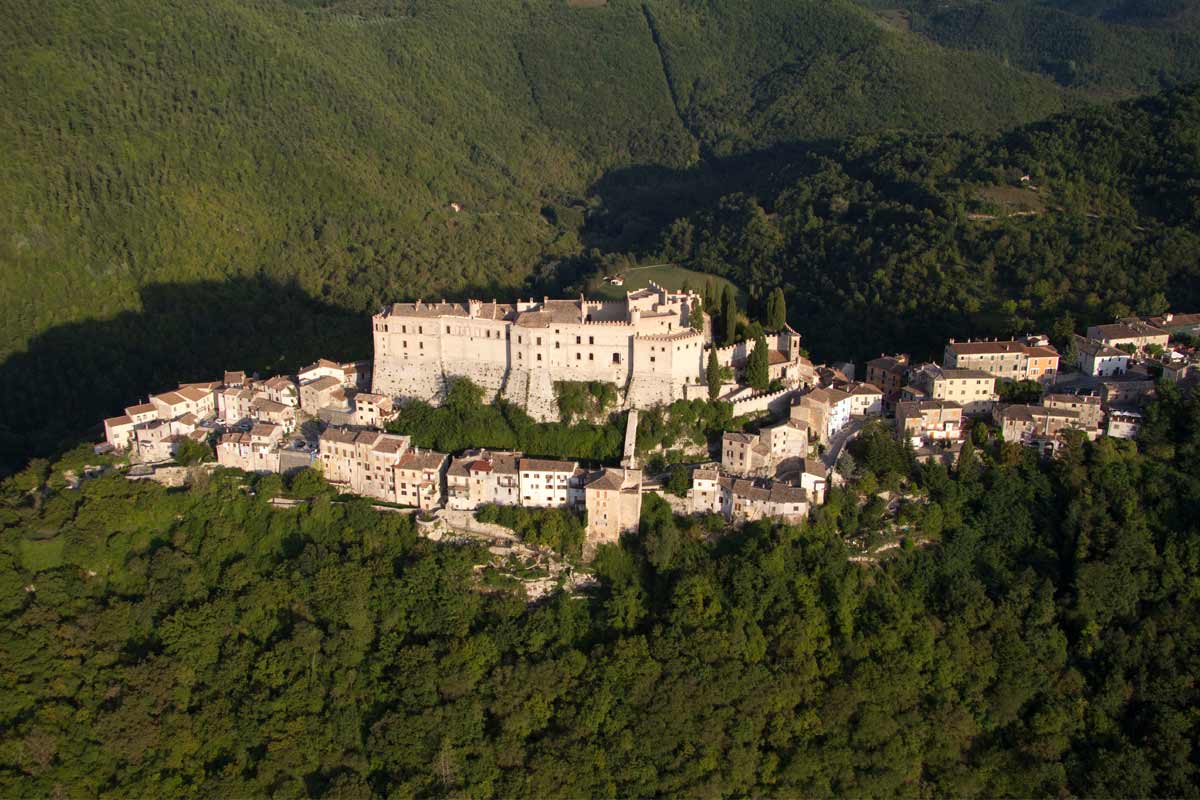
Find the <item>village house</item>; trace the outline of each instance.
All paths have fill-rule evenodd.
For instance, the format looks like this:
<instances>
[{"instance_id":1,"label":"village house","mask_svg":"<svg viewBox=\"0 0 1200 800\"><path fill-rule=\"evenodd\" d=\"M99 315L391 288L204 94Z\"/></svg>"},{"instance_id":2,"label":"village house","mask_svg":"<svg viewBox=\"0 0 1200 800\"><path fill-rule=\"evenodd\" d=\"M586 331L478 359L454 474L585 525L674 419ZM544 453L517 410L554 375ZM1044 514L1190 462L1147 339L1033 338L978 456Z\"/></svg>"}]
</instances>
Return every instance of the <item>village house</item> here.
<instances>
[{"instance_id":1,"label":"village house","mask_svg":"<svg viewBox=\"0 0 1200 800\"><path fill-rule=\"evenodd\" d=\"M1076 355L1076 366L1083 374L1100 377L1120 375L1128 371L1130 359L1129 354L1102 341L1083 337L1073 334L1072 340Z\"/></svg>"},{"instance_id":2,"label":"village house","mask_svg":"<svg viewBox=\"0 0 1200 800\"><path fill-rule=\"evenodd\" d=\"M828 444L829 440L849 423L853 406L853 396L849 393L835 388L815 388L805 394L800 396L796 404L791 407L790 418L807 431L810 441L820 444Z\"/></svg>"},{"instance_id":3,"label":"village house","mask_svg":"<svg viewBox=\"0 0 1200 800\"><path fill-rule=\"evenodd\" d=\"M578 465L574 462L557 460L521 458L518 462L518 474L520 486L521 505L525 507L567 507L570 500L571 482L578 469Z\"/></svg>"},{"instance_id":4,"label":"village house","mask_svg":"<svg viewBox=\"0 0 1200 800\"><path fill-rule=\"evenodd\" d=\"M1035 447L1044 453L1051 454L1062 445L1064 435L1071 431L1081 432L1091 439L1095 438L1099 431L1087 428L1079 411L1066 408L1014 404L995 408L993 416L1001 431L1002 438L1007 442L1015 442Z\"/></svg>"},{"instance_id":5,"label":"village house","mask_svg":"<svg viewBox=\"0 0 1200 800\"><path fill-rule=\"evenodd\" d=\"M710 468L697 468L692 471L691 478L691 485L687 494L688 507L691 514L700 514L719 513L721 502L720 472L716 469Z\"/></svg>"},{"instance_id":6,"label":"village house","mask_svg":"<svg viewBox=\"0 0 1200 800\"><path fill-rule=\"evenodd\" d=\"M1128 439L1136 438L1141 426L1142 416L1139 411L1132 409L1121 409L1115 408L1108 411L1106 417L1106 433L1109 437Z\"/></svg>"},{"instance_id":7,"label":"village house","mask_svg":"<svg viewBox=\"0 0 1200 800\"><path fill-rule=\"evenodd\" d=\"M807 492L802 488L775 481L758 481L730 476L721 476L719 480L720 492L720 503L719 512L730 522L736 524L770 518L775 518L789 524L800 524L808 517L809 503Z\"/></svg>"},{"instance_id":8,"label":"village house","mask_svg":"<svg viewBox=\"0 0 1200 800\"><path fill-rule=\"evenodd\" d=\"M474 510L487 504L508 505L520 505L521 498L517 463L523 454L510 452L494 452L480 450L466 453L462 457L453 459L447 470L447 507L457 510Z\"/></svg>"},{"instance_id":9,"label":"village house","mask_svg":"<svg viewBox=\"0 0 1200 800\"><path fill-rule=\"evenodd\" d=\"M895 405L899 398L901 388L905 385L910 364L910 355L903 353L890 356L884 355L866 362L866 381L880 389L882 393L882 406L885 413L894 413Z\"/></svg>"},{"instance_id":10,"label":"village house","mask_svg":"<svg viewBox=\"0 0 1200 800\"><path fill-rule=\"evenodd\" d=\"M1030 380L1045 384L1053 383L1059 371L1059 353L1049 344L1046 336L1031 336L1021 340L995 341L972 341L960 342L952 340L946 345L943 362L946 368L979 370L999 378L1014 381Z\"/></svg>"},{"instance_id":11,"label":"village house","mask_svg":"<svg viewBox=\"0 0 1200 800\"><path fill-rule=\"evenodd\" d=\"M321 409L332 406L337 407L346 406L346 397L343 384L338 378L324 374L300 385L300 408L307 414L315 417Z\"/></svg>"},{"instance_id":12,"label":"village house","mask_svg":"<svg viewBox=\"0 0 1200 800\"><path fill-rule=\"evenodd\" d=\"M1165 331L1172 336L1184 334L1193 335L1200 335L1200 314L1190 313L1178 314L1169 312L1162 315L1143 317L1139 319L1154 328Z\"/></svg>"},{"instance_id":13,"label":"village house","mask_svg":"<svg viewBox=\"0 0 1200 800\"><path fill-rule=\"evenodd\" d=\"M251 402L250 418L256 421L271 423L279 426L285 434L289 434L296 429L296 408L273 400L266 396L257 396Z\"/></svg>"},{"instance_id":14,"label":"village house","mask_svg":"<svg viewBox=\"0 0 1200 800\"><path fill-rule=\"evenodd\" d=\"M1156 395L1156 382L1146 373L1127 373L1122 376L1118 376L1101 381L1099 385L1102 407L1106 409L1113 407L1135 407L1140 406Z\"/></svg>"},{"instance_id":15,"label":"village house","mask_svg":"<svg viewBox=\"0 0 1200 800\"><path fill-rule=\"evenodd\" d=\"M998 400L996 388L996 377L990 373L977 369L946 368L930 363L912 369L909 374L909 384L901 390L901 399L906 400L951 400L961 405L965 415L987 415Z\"/></svg>"},{"instance_id":16,"label":"village house","mask_svg":"<svg viewBox=\"0 0 1200 800\"><path fill-rule=\"evenodd\" d=\"M414 506L423 511L431 511L441 504L443 480L449 461L448 455L431 451L414 450L405 453L394 466L394 495L388 500L403 505Z\"/></svg>"},{"instance_id":17,"label":"village house","mask_svg":"<svg viewBox=\"0 0 1200 800\"><path fill-rule=\"evenodd\" d=\"M384 396L366 392L358 392L352 397L353 413L353 424L365 427L381 428L396 415L393 399Z\"/></svg>"},{"instance_id":18,"label":"village house","mask_svg":"<svg viewBox=\"0 0 1200 800\"><path fill-rule=\"evenodd\" d=\"M300 401L298 385L289 376L275 376L262 383L269 400L294 408L299 407Z\"/></svg>"},{"instance_id":19,"label":"village house","mask_svg":"<svg viewBox=\"0 0 1200 800\"><path fill-rule=\"evenodd\" d=\"M302 385L324 377L334 378L342 387L351 389L369 386L369 381L364 380L369 370L366 362L353 362L341 363L322 358L298 371L296 380Z\"/></svg>"},{"instance_id":20,"label":"village house","mask_svg":"<svg viewBox=\"0 0 1200 800\"><path fill-rule=\"evenodd\" d=\"M1167 347L1170 336L1168 332L1136 318L1132 318L1125 321L1109 324L1092 326L1087 329L1086 338L1095 340L1114 348L1124 345L1133 347L1137 351L1145 351L1149 346Z\"/></svg>"},{"instance_id":21,"label":"village house","mask_svg":"<svg viewBox=\"0 0 1200 800\"><path fill-rule=\"evenodd\" d=\"M1104 414L1099 396L1053 393L1045 395L1042 399L1043 406L1054 409L1065 409L1078 412L1080 426L1086 430L1097 430L1101 429Z\"/></svg>"},{"instance_id":22,"label":"village house","mask_svg":"<svg viewBox=\"0 0 1200 800\"><path fill-rule=\"evenodd\" d=\"M961 448L964 435L962 406L958 402L947 400L899 401L896 412L896 432L899 440L911 444L919 461L938 460L954 462Z\"/></svg>"},{"instance_id":23,"label":"village house","mask_svg":"<svg viewBox=\"0 0 1200 800\"><path fill-rule=\"evenodd\" d=\"M585 505L587 520L584 556L590 558L599 544L617 543L623 533L637 533L641 509L642 475L639 469L605 468L586 480L585 487Z\"/></svg>"},{"instance_id":24,"label":"village house","mask_svg":"<svg viewBox=\"0 0 1200 800\"><path fill-rule=\"evenodd\" d=\"M732 473L746 475L765 474L769 468L769 447L761 442L759 435L740 432L725 432L722 438L722 466Z\"/></svg>"},{"instance_id":25,"label":"village house","mask_svg":"<svg viewBox=\"0 0 1200 800\"><path fill-rule=\"evenodd\" d=\"M772 476L782 463L792 459L803 459L808 451L808 440L807 431L803 424L791 418L772 426L765 427L756 434L726 432L722 439L722 467L731 474L744 475Z\"/></svg>"}]
</instances>

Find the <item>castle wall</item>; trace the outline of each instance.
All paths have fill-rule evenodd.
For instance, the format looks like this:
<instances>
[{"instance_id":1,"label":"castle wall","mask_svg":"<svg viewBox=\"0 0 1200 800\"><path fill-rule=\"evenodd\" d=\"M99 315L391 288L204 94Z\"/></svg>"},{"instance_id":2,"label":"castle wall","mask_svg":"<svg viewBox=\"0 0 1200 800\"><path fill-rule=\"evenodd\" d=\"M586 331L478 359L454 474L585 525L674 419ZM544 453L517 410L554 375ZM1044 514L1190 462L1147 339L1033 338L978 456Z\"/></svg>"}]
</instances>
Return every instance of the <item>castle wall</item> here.
<instances>
[{"instance_id":1,"label":"castle wall","mask_svg":"<svg viewBox=\"0 0 1200 800\"><path fill-rule=\"evenodd\" d=\"M522 406L537 420L558 419L554 382L610 382L626 393L626 405L647 406L683 398L685 385L702 382L705 336L686 327L688 297L659 290L639 290L623 302L528 301L506 306L491 304L398 304L374 316L375 368L372 391L386 396L419 399L435 403L444 398L449 380L463 376L482 386L488 395L498 394Z\"/></svg>"}]
</instances>

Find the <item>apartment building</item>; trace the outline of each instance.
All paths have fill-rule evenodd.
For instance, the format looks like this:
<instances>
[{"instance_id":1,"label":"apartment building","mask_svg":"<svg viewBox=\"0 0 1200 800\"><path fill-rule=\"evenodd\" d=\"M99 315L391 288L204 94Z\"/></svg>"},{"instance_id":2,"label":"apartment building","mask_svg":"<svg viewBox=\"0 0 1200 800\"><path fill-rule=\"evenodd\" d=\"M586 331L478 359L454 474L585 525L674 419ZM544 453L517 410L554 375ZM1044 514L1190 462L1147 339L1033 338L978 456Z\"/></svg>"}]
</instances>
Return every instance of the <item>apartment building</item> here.
<instances>
[{"instance_id":1,"label":"apartment building","mask_svg":"<svg viewBox=\"0 0 1200 800\"><path fill-rule=\"evenodd\" d=\"M447 507L456 510L474 510L484 505L521 505L518 461L523 455L519 453L478 450L452 460L447 471Z\"/></svg>"},{"instance_id":2,"label":"apartment building","mask_svg":"<svg viewBox=\"0 0 1200 800\"><path fill-rule=\"evenodd\" d=\"M1156 345L1165 349L1169 343L1170 333L1139 319L1132 318L1115 323L1092 326L1087 329L1086 338L1098 341L1115 348L1124 345L1131 346L1139 351L1144 351L1148 346Z\"/></svg>"},{"instance_id":3,"label":"apartment building","mask_svg":"<svg viewBox=\"0 0 1200 800\"><path fill-rule=\"evenodd\" d=\"M589 478L585 484L585 505L587 516L587 526L585 546L585 557L589 557L599 544L616 543L623 533L635 533L638 529L641 508L642 478L640 470L617 468L604 468Z\"/></svg>"},{"instance_id":4,"label":"apartment building","mask_svg":"<svg viewBox=\"0 0 1200 800\"><path fill-rule=\"evenodd\" d=\"M808 436L806 426L795 420L789 419L772 426L765 427L755 434L728 431L722 437L722 467L731 474L770 476L783 464L790 460L804 458L808 451Z\"/></svg>"},{"instance_id":5,"label":"apartment building","mask_svg":"<svg viewBox=\"0 0 1200 800\"><path fill-rule=\"evenodd\" d=\"M997 341L972 341L960 342L952 340L946 346L943 360L945 367L952 369L971 369L983 371L998 378L1016 381L1030 380L1045 384L1052 383L1056 378L1059 368L1059 353L1049 344L1046 336L1032 336L1019 340Z\"/></svg>"},{"instance_id":6,"label":"apartment building","mask_svg":"<svg viewBox=\"0 0 1200 800\"><path fill-rule=\"evenodd\" d=\"M946 368L933 363L920 365L909 372L909 384L901 390L901 399L906 400L951 400L961 405L965 415L988 415L998 400L995 376L982 370L966 368Z\"/></svg>"},{"instance_id":7,"label":"apartment building","mask_svg":"<svg viewBox=\"0 0 1200 800\"><path fill-rule=\"evenodd\" d=\"M431 511L441 504L443 480L449 461L449 455L432 451L415 450L404 453L393 467L394 479L394 494L390 501L403 505L414 506L423 511Z\"/></svg>"}]
</instances>

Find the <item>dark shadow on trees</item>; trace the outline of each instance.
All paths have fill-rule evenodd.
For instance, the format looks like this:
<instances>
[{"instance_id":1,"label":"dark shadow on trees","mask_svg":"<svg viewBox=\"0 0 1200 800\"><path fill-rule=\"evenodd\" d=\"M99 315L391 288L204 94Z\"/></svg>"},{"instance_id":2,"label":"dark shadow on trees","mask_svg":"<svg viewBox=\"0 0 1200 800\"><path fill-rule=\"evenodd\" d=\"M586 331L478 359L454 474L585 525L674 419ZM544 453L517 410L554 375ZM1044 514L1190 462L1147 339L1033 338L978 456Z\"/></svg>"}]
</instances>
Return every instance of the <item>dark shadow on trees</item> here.
<instances>
[{"instance_id":1,"label":"dark shadow on trees","mask_svg":"<svg viewBox=\"0 0 1200 800\"><path fill-rule=\"evenodd\" d=\"M316 300L297 287L254 278L237 278L226 281L151 284L140 290L141 311L122 313L110 319L85 321L54 327L35 338L27 350L13 355L0 365L0 474L18 467L33 456L50 455L86 436L99 441L104 434L96 424L151 394L174 388L181 382L219 379L224 369L266 373L289 372L322 356L347 360L371 357L370 320L365 316Z\"/></svg>"}]
</instances>

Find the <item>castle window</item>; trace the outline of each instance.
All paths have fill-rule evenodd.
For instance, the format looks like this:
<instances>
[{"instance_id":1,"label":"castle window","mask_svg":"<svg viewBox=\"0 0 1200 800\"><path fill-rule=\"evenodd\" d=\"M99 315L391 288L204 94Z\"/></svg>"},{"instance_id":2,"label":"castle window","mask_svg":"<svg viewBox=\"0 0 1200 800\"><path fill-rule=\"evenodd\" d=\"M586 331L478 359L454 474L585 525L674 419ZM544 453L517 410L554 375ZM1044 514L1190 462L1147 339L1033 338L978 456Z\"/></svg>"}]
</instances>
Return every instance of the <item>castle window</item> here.
<instances>
[{"instance_id":1,"label":"castle window","mask_svg":"<svg viewBox=\"0 0 1200 800\"><path fill-rule=\"evenodd\" d=\"M581 344L581 340L583 338L580 336L576 336L575 339L576 339L576 343L577 345Z\"/></svg>"},{"instance_id":2,"label":"castle window","mask_svg":"<svg viewBox=\"0 0 1200 800\"><path fill-rule=\"evenodd\" d=\"M618 353L613 353L612 363L615 364L620 364L620 354Z\"/></svg>"},{"instance_id":3,"label":"castle window","mask_svg":"<svg viewBox=\"0 0 1200 800\"><path fill-rule=\"evenodd\" d=\"M542 336L541 338L540 336L536 338L536 343L539 347L542 343Z\"/></svg>"},{"instance_id":4,"label":"castle window","mask_svg":"<svg viewBox=\"0 0 1200 800\"><path fill-rule=\"evenodd\" d=\"M594 355L593 353L589 353L589 361L594 361Z\"/></svg>"},{"instance_id":5,"label":"castle window","mask_svg":"<svg viewBox=\"0 0 1200 800\"><path fill-rule=\"evenodd\" d=\"M402 325L401 327L401 331L402 333L406 333L407 331L407 327L406 325Z\"/></svg>"},{"instance_id":6,"label":"castle window","mask_svg":"<svg viewBox=\"0 0 1200 800\"><path fill-rule=\"evenodd\" d=\"M656 361L656 357L654 356L650 356L650 362L653 363Z\"/></svg>"},{"instance_id":7,"label":"castle window","mask_svg":"<svg viewBox=\"0 0 1200 800\"><path fill-rule=\"evenodd\" d=\"M589 336L589 345L594 345L594 336Z\"/></svg>"},{"instance_id":8,"label":"castle window","mask_svg":"<svg viewBox=\"0 0 1200 800\"><path fill-rule=\"evenodd\" d=\"M423 334L423 326L418 326L418 332L419 334Z\"/></svg>"},{"instance_id":9,"label":"castle window","mask_svg":"<svg viewBox=\"0 0 1200 800\"><path fill-rule=\"evenodd\" d=\"M402 347L407 348L407 340L402 340Z\"/></svg>"},{"instance_id":10,"label":"castle window","mask_svg":"<svg viewBox=\"0 0 1200 800\"><path fill-rule=\"evenodd\" d=\"M537 356L537 361L542 361L542 354L538 353Z\"/></svg>"},{"instance_id":11,"label":"castle window","mask_svg":"<svg viewBox=\"0 0 1200 800\"><path fill-rule=\"evenodd\" d=\"M576 353L576 359L577 361L581 360L581 355L580 353Z\"/></svg>"},{"instance_id":12,"label":"castle window","mask_svg":"<svg viewBox=\"0 0 1200 800\"><path fill-rule=\"evenodd\" d=\"M423 350L424 349L424 345L423 342L420 342L419 345L419 349Z\"/></svg>"},{"instance_id":13,"label":"castle window","mask_svg":"<svg viewBox=\"0 0 1200 800\"><path fill-rule=\"evenodd\" d=\"M555 349L560 349L561 347L561 343L558 341L556 341L555 344Z\"/></svg>"}]
</instances>

